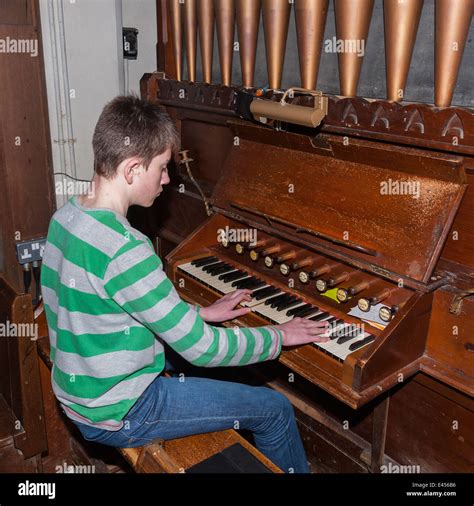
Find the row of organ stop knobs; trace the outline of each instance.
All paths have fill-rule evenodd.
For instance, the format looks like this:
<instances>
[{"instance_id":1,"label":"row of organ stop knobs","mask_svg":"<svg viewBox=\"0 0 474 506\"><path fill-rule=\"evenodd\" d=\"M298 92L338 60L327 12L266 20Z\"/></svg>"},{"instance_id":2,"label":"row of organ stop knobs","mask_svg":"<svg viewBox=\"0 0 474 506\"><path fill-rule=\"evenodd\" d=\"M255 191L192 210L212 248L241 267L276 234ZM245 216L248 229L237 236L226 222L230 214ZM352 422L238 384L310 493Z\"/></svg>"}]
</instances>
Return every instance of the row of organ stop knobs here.
<instances>
[{"instance_id":1,"label":"row of organ stop knobs","mask_svg":"<svg viewBox=\"0 0 474 506\"><path fill-rule=\"evenodd\" d=\"M241 242L235 243L235 250L240 256L247 252L252 261L256 262L263 259L265 266L270 269L278 266L280 273L286 277L293 273L298 274L299 281L306 285L315 282L316 290L321 293L337 287L337 298L339 302L344 303L363 292L376 282L377 278L361 280L349 287L338 287L342 284L346 285L351 282L351 278L360 271L347 269L340 270L341 264L325 258L316 258L305 252L299 252L294 248L288 245L283 245L272 239L262 239L253 244ZM374 306L379 304L388 299L396 289L386 287L370 297L359 297L358 306L361 311L367 312ZM399 306L382 306L379 311L379 316L382 321L389 322L395 313L399 310ZM231 246L230 242L224 241L221 245L227 248Z\"/></svg>"}]
</instances>

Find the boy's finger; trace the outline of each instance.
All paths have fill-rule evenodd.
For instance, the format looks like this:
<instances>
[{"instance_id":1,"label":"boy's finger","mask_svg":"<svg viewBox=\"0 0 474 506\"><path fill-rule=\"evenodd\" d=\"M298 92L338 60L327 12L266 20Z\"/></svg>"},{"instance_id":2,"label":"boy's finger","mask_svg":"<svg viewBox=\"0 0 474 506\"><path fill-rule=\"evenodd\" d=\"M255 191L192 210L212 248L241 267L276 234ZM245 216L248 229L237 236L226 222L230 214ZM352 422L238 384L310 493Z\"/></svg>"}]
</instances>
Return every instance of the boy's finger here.
<instances>
[{"instance_id":1,"label":"boy's finger","mask_svg":"<svg viewBox=\"0 0 474 506\"><path fill-rule=\"evenodd\" d=\"M236 309L232 311L231 317L230 319L236 318L240 316L243 316L251 312L251 308L239 308L241 309Z\"/></svg>"},{"instance_id":2,"label":"boy's finger","mask_svg":"<svg viewBox=\"0 0 474 506\"><path fill-rule=\"evenodd\" d=\"M312 342L320 343L324 343L330 341L330 338L328 337L318 336L320 337L312 337Z\"/></svg>"}]
</instances>

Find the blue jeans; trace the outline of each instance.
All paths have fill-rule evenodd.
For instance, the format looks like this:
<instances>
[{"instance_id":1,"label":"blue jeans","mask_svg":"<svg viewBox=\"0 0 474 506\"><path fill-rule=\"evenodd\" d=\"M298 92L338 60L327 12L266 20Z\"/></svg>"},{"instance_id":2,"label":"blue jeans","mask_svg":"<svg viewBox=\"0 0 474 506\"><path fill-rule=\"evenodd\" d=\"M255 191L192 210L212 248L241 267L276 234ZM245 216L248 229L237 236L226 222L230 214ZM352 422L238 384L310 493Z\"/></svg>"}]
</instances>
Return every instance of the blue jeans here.
<instances>
[{"instance_id":1,"label":"blue jeans","mask_svg":"<svg viewBox=\"0 0 474 506\"><path fill-rule=\"evenodd\" d=\"M292 406L285 396L266 387L253 387L237 383L200 378L183 378L158 376L142 395L124 418L124 427L118 431L109 431L92 427L76 422L85 439L115 447L134 447L144 445L157 439L168 440L201 433L231 429L246 429L252 431L257 448L285 472L290 473L308 473L309 469L301 439L297 427Z\"/></svg>"}]
</instances>

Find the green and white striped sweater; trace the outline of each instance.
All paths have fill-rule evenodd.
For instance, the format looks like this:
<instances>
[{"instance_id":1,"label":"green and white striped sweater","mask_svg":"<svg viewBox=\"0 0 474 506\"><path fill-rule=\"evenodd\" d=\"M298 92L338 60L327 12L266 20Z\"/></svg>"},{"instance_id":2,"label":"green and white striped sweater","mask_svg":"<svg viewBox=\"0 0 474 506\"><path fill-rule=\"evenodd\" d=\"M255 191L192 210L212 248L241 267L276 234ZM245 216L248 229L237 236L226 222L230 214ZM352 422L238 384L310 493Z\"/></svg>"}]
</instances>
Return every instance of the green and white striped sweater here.
<instances>
[{"instance_id":1,"label":"green and white striped sweater","mask_svg":"<svg viewBox=\"0 0 474 506\"><path fill-rule=\"evenodd\" d=\"M84 208L74 198L54 214L50 224L42 266L41 283L50 338L53 367L52 382L54 392L69 417L82 423L110 430L119 430L123 424L122 420L146 388L163 371L165 360L163 342L167 343L193 365L208 367L244 365L276 358L281 350L281 332L274 327L228 329L211 326L204 322L196 308L182 301L165 273L149 239L131 226L124 217L110 210Z\"/></svg>"}]
</instances>

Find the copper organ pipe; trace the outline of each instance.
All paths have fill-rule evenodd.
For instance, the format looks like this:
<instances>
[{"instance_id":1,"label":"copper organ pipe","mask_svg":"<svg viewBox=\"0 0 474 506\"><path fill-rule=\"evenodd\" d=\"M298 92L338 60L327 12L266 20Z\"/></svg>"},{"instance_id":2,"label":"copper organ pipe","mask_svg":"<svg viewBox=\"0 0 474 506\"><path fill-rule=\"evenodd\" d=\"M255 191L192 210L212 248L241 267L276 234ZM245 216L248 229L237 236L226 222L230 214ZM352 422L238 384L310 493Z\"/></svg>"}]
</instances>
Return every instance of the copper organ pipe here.
<instances>
[{"instance_id":1,"label":"copper organ pipe","mask_svg":"<svg viewBox=\"0 0 474 506\"><path fill-rule=\"evenodd\" d=\"M212 67L213 55L214 33L214 0L198 0L197 6L197 10L199 30L199 36L201 51L201 56L203 76L203 82L210 84L212 81Z\"/></svg>"},{"instance_id":2,"label":"copper organ pipe","mask_svg":"<svg viewBox=\"0 0 474 506\"><path fill-rule=\"evenodd\" d=\"M287 0L263 0L263 15L268 77L270 89L280 89L281 85L283 68L291 7L291 3Z\"/></svg>"},{"instance_id":3,"label":"copper organ pipe","mask_svg":"<svg viewBox=\"0 0 474 506\"><path fill-rule=\"evenodd\" d=\"M188 71L188 80L194 82L196 79L196 62L197 40L197 21L196 0L185 0L184 5L184 22L186 46L186 55Z\"/></svg>"},{"instance_id":4,"label":"copper organ pipe","mask_svg":"<svg viewBox=\"0 0 474 506\"><path fill-rule=\"evenodd\" d=\"M328 9L328 0L295 0L295 14L298 46L301 80L301 87L312 90L316 89L317 78Z\"/></svg>"},{"instance_id":5,"label":"copper organ pipe","mask_svg":"<svg viewBox=\"0 0 474 506\"><path fill-rule=\"evenodd\" d=\"M337 41L344 45L345 52L338 52L340 91L342 95L351 97L357 95L357 89L363 58L363 54L353 48L359 45L365 49L365 45L367 38L374 4L374 0L334 0L336 25L336 37Z\"/></svg>"},{"instance_id":6,"label":"copper organ pipe","mask_svg":"<svg viewBox=\"0 0 474 506\"><path fill-rule=\"evenodd\" d=\"M436 34L435 38L436 42L435 49L435 105L441 107L447 107L451 105L452 98L465 45L469 30L474 7L474 2L471 0L437 0L435 6L436 19L435 24Z\"/></svg>"},{"instance_id":7,"label":"copper organ pipe","mask_svg":"<svg viewBox=\"0 0 474 506\"><path fill-rule=\"evenodd\" d=\"M424 0L406 0L402 2L399 0L384 0L384 18L385 40L386 64L387 94L387 99L393 101L401 101L404 96L404 92L421 14Z\"/></svg>"},{"instance_id":8,"label":"copper organ pipe","mask_svg":"<svg viewBox=\"0 0 474 506\"><path fill-rule=\"evenodd\" d=\"M253 87L254 83L254 76L259 27L261 6L261 0L236 0L236 9L239 44L242 75L242 83L244 87Z\"/></svg>"},{"instance_id":9,"label":"copper organ pipe","mask_svg":"<svg viewBox=\"0 0 474 506\"><path fill-rule=\"evenodd\" d=\"M176 67L176 80L180 81L182 78L182 26L181 5L179 0L169 0L169 6L171 22L172 42L174 56Z\"/></svg>"},{"instance_id":10,"label":"copper organ pipe","mask_svg":"<svg viewBox=\"0 0 474 506\"><path fill-rule=\"evenodd\" d=\"M221 71L221 80L223 85L230 86L232 79L232 65L234 46L235 12L235 0L215 0L215 9L219 51L219 55Z\"/></svg>"}]
</instances>

